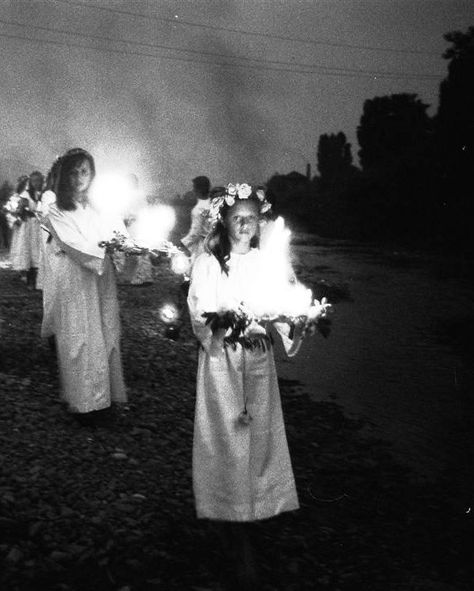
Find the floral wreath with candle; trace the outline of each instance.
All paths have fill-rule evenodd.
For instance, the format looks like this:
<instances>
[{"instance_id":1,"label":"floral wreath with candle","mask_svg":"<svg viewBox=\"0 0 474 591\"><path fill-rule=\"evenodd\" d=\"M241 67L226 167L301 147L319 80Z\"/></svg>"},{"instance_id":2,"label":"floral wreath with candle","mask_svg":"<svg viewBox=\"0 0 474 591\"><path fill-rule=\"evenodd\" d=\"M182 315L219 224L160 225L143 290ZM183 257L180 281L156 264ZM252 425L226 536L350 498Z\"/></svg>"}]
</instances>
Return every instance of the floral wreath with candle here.
<instances>
[{"instance_id":1,"label":"floral wreath with candle","mask_svg":"<svg viewBox=\"0 0 474 591\"><path fill-rule=\"evenodd\" d=\"M253 197L258 200L261 214L267 213L272 207L270 202L266 198L263 188L254 188L250 185L245 183L241 184L234 184L230 183L220 190L216 189L210 205L209 211L207 215L212 229L219 221L223 222L222 209L226 204L229 208L235 204L236 200L245 200Z\"/></svg>"}]
</instances>

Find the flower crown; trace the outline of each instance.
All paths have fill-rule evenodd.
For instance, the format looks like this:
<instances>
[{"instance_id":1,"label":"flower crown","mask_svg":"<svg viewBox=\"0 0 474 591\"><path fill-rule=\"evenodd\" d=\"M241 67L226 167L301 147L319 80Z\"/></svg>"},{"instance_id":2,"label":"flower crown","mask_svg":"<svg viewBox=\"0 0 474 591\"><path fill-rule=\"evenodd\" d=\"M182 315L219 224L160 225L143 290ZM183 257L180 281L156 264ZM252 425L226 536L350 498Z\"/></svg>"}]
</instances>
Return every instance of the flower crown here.
<instances>
[{"instance_id":1,"label":"flower crown","mask_svg":"<svg viewBox=\"0 0 474 591\"><path fill-rule=\"evenodd\" d=\"M265 213L269 211L271 207L271 203L267 201L264 190L260 188L254 191L250 185L244 183L242 184L235 184L229 183L227 187L223 187L211 200L208 217L213 228L218 221L222 221L222 215L221 211L224 205L225 204L230 207L234 206L236 199L243 200L248 199L253 194L258 198L260 206L260 213Z\"/></svg>"}]
</instances>

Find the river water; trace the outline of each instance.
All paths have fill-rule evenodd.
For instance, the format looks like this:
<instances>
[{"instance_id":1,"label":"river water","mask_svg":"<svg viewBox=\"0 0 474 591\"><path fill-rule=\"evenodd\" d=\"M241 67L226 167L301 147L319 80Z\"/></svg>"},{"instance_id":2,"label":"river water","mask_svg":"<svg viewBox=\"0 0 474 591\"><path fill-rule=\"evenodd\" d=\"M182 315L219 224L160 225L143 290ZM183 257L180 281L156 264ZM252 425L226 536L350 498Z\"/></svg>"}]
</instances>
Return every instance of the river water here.
<instances>
[{"instance_id":1,"label":"river water","mask_svg":"<svg viewBox=\"0 0 474 591\"><path fill-rule=\"evenodd\" d=\"M306 340L298 355L291 359L286 359L280 347L275 351L280 378L298 381L302 390L318 401L331 401L341 406L347 415L364 419L371 434L391 442L394 454L402 461L429 477L444 469L453 458L465 454L470 438L473 404L471 387L474 382L470 361L474 328L474 299L470 282L473 265L461 258L421 255L339 243L320 246L296 246L299 275L303 283L325 286L335 308L331 333L326 340L319 334Z\"/></svg>"}]
</instances>

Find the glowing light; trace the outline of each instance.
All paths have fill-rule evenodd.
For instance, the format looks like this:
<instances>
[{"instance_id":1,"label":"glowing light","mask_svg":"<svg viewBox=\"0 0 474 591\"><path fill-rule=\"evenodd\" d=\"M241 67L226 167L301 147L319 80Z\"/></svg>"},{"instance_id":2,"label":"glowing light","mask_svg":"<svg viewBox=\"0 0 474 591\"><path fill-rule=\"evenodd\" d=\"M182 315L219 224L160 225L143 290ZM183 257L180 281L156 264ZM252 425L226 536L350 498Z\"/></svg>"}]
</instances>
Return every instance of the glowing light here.
<instances>
[{"instance_id":1,"label":"glowing light","mask_svg":"<svg viewBox=\"0 0 474 591\"><path fill-rule=\"evenodd\" d=\"M175 223L176 218L174 209L170 206L166 205L157 205L144 208L136 213L136 218L129 229L130 234L135 238L136 242L142 246L153 249L159 246L167 238Z\"/></svg>"},{"instance_id":2,"label":"glowing light","mask_svg":"<svg viewBox=\"0 0 474 591\"><path fill-rule=\"evenodd\" d=\"M171 268L174 273L178 274L182 274L184 275L188 273L190 269L190 261L188 257L183 253L178 253L173 255L171 259Z\"/></svg>"},{"instance_id":3,"label":"glowing light","mask_svg":"<svg viewBox=\"0 0 474 591\"><path fill-rule=\"evenodd\" d=\"M161 320L167 324L171 324L175 322L179 317L179 313L177 309L173 304L167 303L162 306L159 311Z\"/></svg>"},{"instance_id":4,"label":"glowing light","mask_svg":"<svg viewBox=\"0 0 474 591\"><path fill-rule=\"evenodd\" d=\"M134 203L137 198L137 193L132 185L130 177L120 173L104 173L96 176L90 190L89 199L93 207L104 214L109 215L123 216L133 208Z\"/></svg>"},{"instance_id":5,"label":"glowing light","mask_svg":"<svg viewBox=\"0 0 474 591\"><path fill-rule=\"evenodd\" d=\"M262 229L261 244L261 271L248 300L248 306L255 315L261 317L265 316L272 317L281 315L292 316L304 315L311 304L312 294L310 290L296 281L291 267L289 246L291 233L285 226L283 218L279 217L275 221L268 224Z\"/></svg>"}]
</instances>

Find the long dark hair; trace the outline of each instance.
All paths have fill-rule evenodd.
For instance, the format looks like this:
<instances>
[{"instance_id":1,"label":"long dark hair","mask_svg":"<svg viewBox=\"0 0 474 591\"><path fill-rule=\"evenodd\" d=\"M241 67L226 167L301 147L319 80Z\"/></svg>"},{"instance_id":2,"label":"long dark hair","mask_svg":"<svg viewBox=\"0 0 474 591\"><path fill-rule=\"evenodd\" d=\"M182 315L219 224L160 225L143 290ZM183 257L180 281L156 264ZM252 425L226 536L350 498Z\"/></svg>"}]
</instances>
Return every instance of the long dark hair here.
<instances>
[{"instance_id":1,"label":"long dark hair","mask_svg":"<svg viewBox=\"0 0 474 591\"><path fill-rule=\"evenodd\" d=\"M24 175L18 178L16 187L15 191L17 194L21 194L26 188L28 184L29 177L26 175Z\"/></svg>"},{"instance_id":2,"label":"long dark hair","mask_svg":"<svg viewBox=\"0 0 474 591\"><path fill-rule=\"evenodd\" d=\"M228 231L225 225L225 220L229 211L234 206L230 206L224 201L220 211L221 216L207 237L205 243L205 247L206 251L214 256L218 261L222 271L227 275L229 271L228 262L230 258L231 249L231 245L228 234ZM244 201L256 204L260 217L261 213L261 202L256 194L257 187L247 199L242 199L236 198L235 203ZM251 248L258 248L260 243L258 232L251 240L250 245ZM211 197L218 196L212 190Z\"/></svg>"},{"instance_id":3,"label":"long dark hair","mask_svg":"<svg viewBox=\"0 0 474 591\"><path fill-rule=\"evenodd\" d=\"M49 190L54 192L56 188L57 184L57 179L60 166L61 162L61 158L57 157L47 174L45 182L45 187L44 192Z\"/></svg>"},{"instance_id":4,"label":"long dark hair","mask_svg":"<svg viewBox=\"0 0 474 591\"><path fill-rule=\"evenodd\" d=\"M89 162L92 173L92 180L95 176L95 163L91 154L85 150L78 148L74 148L61 157L57 176L57 180L54 192L56 193L58 208L62 210L71 211L76 209L76 203L75 203L69 182L69 176L73 168L85 161Z\"/></svg>"}]
</instances>

